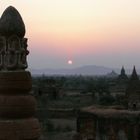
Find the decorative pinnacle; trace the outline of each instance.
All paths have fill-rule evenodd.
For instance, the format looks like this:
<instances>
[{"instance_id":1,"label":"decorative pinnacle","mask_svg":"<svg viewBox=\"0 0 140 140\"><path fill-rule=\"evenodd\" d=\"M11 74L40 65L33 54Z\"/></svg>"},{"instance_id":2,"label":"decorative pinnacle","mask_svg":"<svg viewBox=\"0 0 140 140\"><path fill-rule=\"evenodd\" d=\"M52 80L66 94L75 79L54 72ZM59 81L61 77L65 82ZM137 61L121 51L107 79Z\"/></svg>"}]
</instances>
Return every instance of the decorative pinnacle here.
<instances>
[{"instance_id":1,"label":"decorative pinnacle","mask_svg":"<svg viewBox=\"0 0 140 140\"><path fill-rule=\"evenodd\" d=\"M0 70L7 70L11 71L20 70L24 70L28 67L26 57L29 53L29 52L27 49L27 38L24 38L25 32L25 26L23 21L22 18L19 13L14 7L10 6L4 11L0 19Z\"/></svg>"},{"instance_id":2,"label":"decorative pinnacle","mask_svg":"<svg viewBox=\"0 0 140 140\"><path fill-rule=\"evenodd\" d=\"M121 75L125 75L125 71L124 66L122 66L121 73Z\"/></svg>"},{"instance_id":3,"label":"decorative pinnacle","mask_svg":"<svg viewBox=\"0 0 140 140\"><path fill-rule=\"evenodd\" d=\"M136 70L136 69L134 65L133 70L131 77L131 80L139 80Z\"/></svg>"},{"instance_id":4,"label":"decorative pinnacle","mask_svg":"<svg viewBox=\"0 0 140 140\"><path fill-rule=\"evenodd\" d=\"M10 6L3 12L3 13L0 20L0 34L4 36L7 36L8 37L12 35L16 35L20 37L24 37L25 33L25 26L21 16L19 13L14 7Z\"/></svg>"}]
</instances>

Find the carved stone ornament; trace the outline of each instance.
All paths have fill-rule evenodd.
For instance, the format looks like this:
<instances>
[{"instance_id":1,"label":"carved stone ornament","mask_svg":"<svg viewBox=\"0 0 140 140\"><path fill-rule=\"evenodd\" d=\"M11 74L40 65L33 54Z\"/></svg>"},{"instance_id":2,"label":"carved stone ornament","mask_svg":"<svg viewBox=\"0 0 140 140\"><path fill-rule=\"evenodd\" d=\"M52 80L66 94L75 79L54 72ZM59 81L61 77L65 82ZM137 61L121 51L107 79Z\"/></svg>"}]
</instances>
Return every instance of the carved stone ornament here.
<instances>
[{"instance_id":1,"label":"carved stone ornament","mask_svg":"<svg viewBox=\"0 0 140 140\"><path fill-rule=\"evenodd\" d=\"M39 122L34 116L36 111L36 101L33 95L29 94L31 93L32 85L32 80L30 72L24 70L27 68L27 64L26 57L29 53L27 49L27 38L24 38L25 32L25 26L21 17L17 10L14 7L10 6L5 10L0 19L0 140L38 140L41 132Z\"/></svg>"},{"instance_id":2,"label":"carved stone ornament","mask_svg":"<svg viewBox=\"0 0 140 140\"><path fill-rule=\"evenodd\" d=\"M0 19L0 70L23 70L27 68L28 66L27 64L26 57L29 53L29 51L27 49L27 38L24 38L25 32L25 26L23 21L22 18L19 13L14 7L10 6L5 10Z\"/></svg>"}]
</instances>

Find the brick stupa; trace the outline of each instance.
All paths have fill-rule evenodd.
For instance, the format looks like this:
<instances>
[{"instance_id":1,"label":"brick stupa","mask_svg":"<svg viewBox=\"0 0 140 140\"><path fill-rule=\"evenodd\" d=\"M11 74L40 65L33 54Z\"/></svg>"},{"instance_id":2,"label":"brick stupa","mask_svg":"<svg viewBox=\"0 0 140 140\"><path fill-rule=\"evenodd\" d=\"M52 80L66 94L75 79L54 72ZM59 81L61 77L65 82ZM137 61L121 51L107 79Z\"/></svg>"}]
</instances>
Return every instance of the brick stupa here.
<instances>
[{"instance_id":1,"label":"brick stupa","mask_svg":"<svg viewBox=\"0 0 140 140\"><path fill-rule=\"evenodd\" d=\"M23 21L22 18L19 13L14 7L10 6L5 10L0 19L0 140L36 140L39 138L40 134L40 128L39 123L37 119L33 117L35 113L36 106L36 102L34 98L30 93L32 85L30 72L24 70L27 68L27 64L26 57L29 53L27 49L27 38L24 38L25 32L25 26Z\"/></svg>"}]
</instances>

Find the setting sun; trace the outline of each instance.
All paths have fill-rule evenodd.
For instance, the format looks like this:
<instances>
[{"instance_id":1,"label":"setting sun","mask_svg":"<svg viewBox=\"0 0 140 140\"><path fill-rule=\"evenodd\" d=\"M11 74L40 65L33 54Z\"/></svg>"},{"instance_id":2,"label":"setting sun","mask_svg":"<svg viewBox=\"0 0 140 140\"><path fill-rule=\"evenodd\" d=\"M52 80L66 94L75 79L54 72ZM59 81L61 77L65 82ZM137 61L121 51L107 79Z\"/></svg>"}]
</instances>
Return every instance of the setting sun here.
<instances>
[{"instance_id":1,"label":"setting sun","mask_svg":"<svg viewBox=\"0 0 140 140\"><path fill-rule=\"evenodd\" d=\"M70 65L74 64L73 63L72 60L68 60L67 64L68 63Z\"/></svg>"}]
</instances>

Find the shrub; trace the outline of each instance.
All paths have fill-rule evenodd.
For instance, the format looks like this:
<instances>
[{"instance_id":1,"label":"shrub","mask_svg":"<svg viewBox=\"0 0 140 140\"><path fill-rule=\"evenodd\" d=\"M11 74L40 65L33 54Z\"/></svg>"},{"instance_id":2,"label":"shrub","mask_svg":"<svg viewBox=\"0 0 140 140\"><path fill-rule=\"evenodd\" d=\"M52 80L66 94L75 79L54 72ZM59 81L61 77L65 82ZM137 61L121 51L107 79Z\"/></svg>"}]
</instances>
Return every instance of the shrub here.
<instances>
[{"instance_id":1,"label":"shrub","mask_svg":"<svg viewBox=\"0 0 140 140\"><path fill-rule=\"evenodd\" d=\"M102 105L111 105L115 102L115 98L113 96L109 95L102 95L99 100L99 103Z\"/></svg>"},{"instance_id":2,"label":"shrub","mask_svg":"<svg viewBox=\"0 0 140 140\"><path fill-rule=\"evenodd\" d=\"M72 131L72 129L68 124L64 129L63 131L66 132Z\"/></svg>"},{"instance_id":3,"label":"shrub","mask_svg":"<svg viewBox=\"0 0 140 140\"><path fill-rule=\"evenodd\" d=\"M49 120L47 120L45 124L45 130L49 132L53 132L55 129L53 123Z\"/></svg>"}]
</instances>

